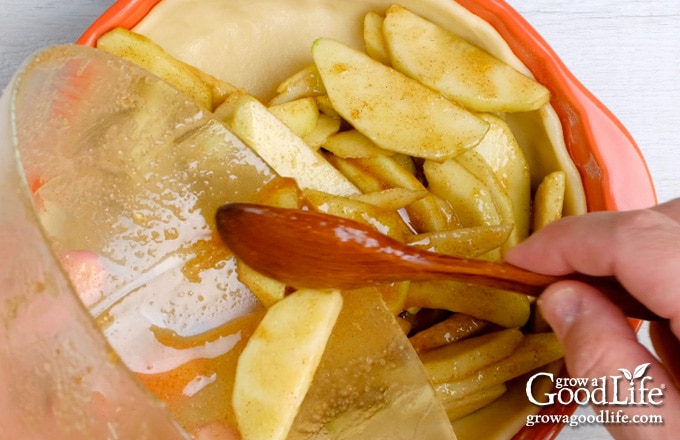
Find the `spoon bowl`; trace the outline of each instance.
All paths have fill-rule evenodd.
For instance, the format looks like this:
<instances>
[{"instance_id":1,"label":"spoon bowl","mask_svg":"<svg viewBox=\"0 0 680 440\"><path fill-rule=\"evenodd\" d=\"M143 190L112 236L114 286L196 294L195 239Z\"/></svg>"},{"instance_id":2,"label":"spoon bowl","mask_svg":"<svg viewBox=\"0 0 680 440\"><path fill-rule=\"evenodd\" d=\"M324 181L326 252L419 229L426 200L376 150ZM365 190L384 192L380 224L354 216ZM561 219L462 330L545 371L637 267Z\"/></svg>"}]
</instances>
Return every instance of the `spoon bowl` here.
<instances>
[{"instance_id":1,"label":"spoon bowl","mask_svg":"<svg viewBox=\"0 0 680 440\"><path fill-rule=\"evenodd\" d=\"M355 221L314 211L281 208L245 203L229 203L220 207L216 215L216 224L222 240L231 251L248 265L263 274L297 288L335 288L350 289L369 285L409 280L418 281L437 279L447 279L507 290L538 297L549 284L564 280L577 280L594 286L619 306L627 316L647 320L659 320L659 316L649 310L627 292L625 288L613 277L597 277L576 273L560 276L547 275L528 271L507 263L461 258L425 251L411 247Z\"/></svg>"}]
</instances>

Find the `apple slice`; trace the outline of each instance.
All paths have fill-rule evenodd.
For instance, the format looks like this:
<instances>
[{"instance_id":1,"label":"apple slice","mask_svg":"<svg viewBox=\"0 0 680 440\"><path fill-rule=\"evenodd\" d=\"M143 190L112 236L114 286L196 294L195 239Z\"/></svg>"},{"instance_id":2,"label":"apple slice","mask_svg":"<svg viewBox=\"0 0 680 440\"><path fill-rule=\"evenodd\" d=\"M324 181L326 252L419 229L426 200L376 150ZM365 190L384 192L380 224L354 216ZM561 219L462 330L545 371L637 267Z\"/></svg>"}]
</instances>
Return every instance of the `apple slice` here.
<instances>
[{"instance_id":1,"label":"apple slice","mask_svg":"<svg viewBox=\"0 0 680 440\"><path fill-rule=\"evenodd\" d=\"M464 227L502 225L503 220L493 199L493 195L486 184L456 160L448 160L444 162L428 161L424 163L423 169L429 185L429 190L434 194L450 202ZM451 176L457 176L453 180Z\"/></svg>"},{"instance_id":2,"label":"apple slice","mask_svg":"<svg viewBox=\"0 0 680 440\"><path fill-rule=\"evenodd\" d=\"M382 148L419 157L441 160L455 156L475 146L488 129L488 124L460 106L414 80L334 39L322 38L315 41L312 48L313 57L329 97L336 111L353 126Z\"/></svg>"},{"instance_id":3,"label":"apple slice","mask_svg":"<svg viewBox=\"0 0 680 440\"><path fill-rule=\"evenodd\" d=\"M319 116L319 110L314 98L307 97L294 100L279 104L273 105L268 107L269 111L283 122L296 134L302 138L312 132L316 127Z\"/></svg>"},{"instance_id":4,"label":"apple slice","mask_svg":"<svg viewBox=\"0 0 680 440\"><path fill-rule=\"evenodd\" d=\"M514 216L515 233L518 241L525 239L529 234L531 219L531 177L528 162L524 153L507 123L498 117L490 114L479 114L481 118L490 124L489 130L480 143L473 150L481 155L490 166L498 178L502 187L507 193L512 201Z\"/></svg>"},{"instance_id":5,"label":"apple slice","mask_svg":"<svg viewBox=\"0 0 680 440\"><path fill-rule=\"evenodd\" d=\"M376 206L382 209L396 211L414 203L428 196L429 192L425 189L421 190L416 190L404 188L389 188L387 189L354 196L353 199Z\"/></svg>"},{"instance_id":6,"label":"apple slice","mask_svg":"<svg viewBox=\"0 0 680 440\"><path fill-rule=\"evenodd\" d=\"M336 169L319 153L311 148L287 126L275 116L261 103L251 96L245 95L234 105L233 115L227 122L230 129L251 148L281 176L293 178L301 188L309 188L337 195L346 196L358 194L359 190Z\"/></svg>"},{"instance_id":7,"label":"apple slice","mask_svg":"<svg viewBox=\"0 0 680 440\"><path fill-rule=\"evenodd\" d=\"M465 283L446 280L411 282L405 308L413 307L449 310L455 313L464 313L489 322L508 328L524 326L529 320L531 313L531 304L528 296L504 290L475 286Z\"/></svg>"},{"instance_id":8,"label":"apple slice","mask_svg":"<svg viewBox=\"0 0 680 440\"><path fill-rule=\"evenodd\" d=\"M473 149L462 154L457 157L456 161L483 183L489 191L492 200L501 219L500 224L513 225L513 229L511 234L507 241L503 244L502 248L506 249L518 243L519 241L517 230L514 226L516 220L512 200L491 167L480 154Z\"/></svg>"},{"instance_id":9,"label":"apple slice","mask_svg":"<svg viewBox=\"0 0 680 440\"><path fill-rule=\"evenodd\" d=\"M336 196L326 193L307 189L303 191L303 196L306 202L319 211L336 216L350 219L366 225L382 233L398 240L402 240L412 233L398 212L384 209L366 202L351 198Z\"/></svg>"},{"instance_id":10,"label":"apple slice","mask_svg":"<svg viewBox=\"0 0 680 440\"><path fill-rule=\"evenodd\" d=\"M421 359L431 381L436 384L463 378L510 356L523 340L523 333L518 328L510 328L492 332L447 345L420 355Z\"/></svg>"},{"instance_id":11,"label":"apple slice","mask_svg":"<svg viewBox=\"0 0 680 440\"><path fill-rule=\"evenodd\" d=\"M236 371L232 401L240 432L243 440L282 440L286 438L311 383L343 304L343 300L339 291L300 290L273 305L268 311L249 340L239 359Z\"/></svg>"},{"instance_id":12,"label":"apple slice","mask_svg":"<svg viewBox=\"0 0 680 440\"><path fill-rule=\"evenodd\" d=\"M473 110L493 112L515 112L535 110L548 103L550 96L548 89L500 60L449 31L421 17L400 6L394 6L388 8L383 25L383 31L394 68L453 99Z\"/></svg>"},{"instance_id":13,"label":"apple slice","mask_svg":"<svg viewBox=\"0 0 680 440\"><path fill-rule=\"evenodd\" d=\"M342 122L340 118L328 116L324 114L319 114L317 121L312 131L303 137L303 139L308 146L315 151L325 144L328 138L339 132Z\"/></svg>"},{"instance_id":14,"label":"apple slice","mask_svg":"<svg viewBox=\"0 0 680 440\"><path fill-rule=\"evenodd\" d=\"M390 64L389 56L382 29L384 18L383 16L373 11L370 11L365 15L363 25L363 36L366 53L373 58L382 63L388 65Z\"/></svg>"},{"instance_id":15,"label":"apple slice","mask_svg":"<svg viewBox=\"0 0 680 440\"><path fill-rule=\"evenodd\" d=\"M97 48L108 52L135 63L163 79L191 97L198 105L211 110L221 103L229 95L237 90L235 86L214 77L172 56L159 45L141 34L119 27L111 30L97 39Z\"/></svg>"},{"instance_id":16,"label":"apple slice","mask_svg":"<svg viewBox=\"0 0 680 440\"><path fill-rule=\"evenodd\" d=\"M468 258L473 258L482 256L503 245L508 239L513 229L513 225L501 224L500 225L459 228L448 230L415 234L407 237L405 241L410 245L421 249L454 256Z\"/></svg>"},{"instance_id":17,"label":"apple slice","mask_svg":"<svg viewBox=\"0 0 680 440\"><path fill-rule=\"evenodd\" d=\"M538 231L550 223L561 218L564 206L564 202L566 185L566 174L562 171L556 171L547 175L538 187L534 196L533 223L533 232Z\"/></svg>"},{"instance_id":18,"label":"apple slice","mask_svg":"<svg viewBox=\"0 0 680 440\"><path fill-rule=\"evenodd\" d=\"M269 105L275 105L306 97L314 97L325 94L325 90L320 78L317 70L314 64L311 64L287 78L276 89L277 95L270 101Z\"/></svg>"},{"instance_id":19,"label":"apple slice","mask_svg":"<svg viewBox=\"0 0 680 440\"><path fill-rule=\"evenodd\" d=\"M388 155L392 153L377 146L369 139L358 131L352 129L339 132L327 139L323 146L326 150L341 158L373 157L381 155Z\"/></svg>"}]
</instances>

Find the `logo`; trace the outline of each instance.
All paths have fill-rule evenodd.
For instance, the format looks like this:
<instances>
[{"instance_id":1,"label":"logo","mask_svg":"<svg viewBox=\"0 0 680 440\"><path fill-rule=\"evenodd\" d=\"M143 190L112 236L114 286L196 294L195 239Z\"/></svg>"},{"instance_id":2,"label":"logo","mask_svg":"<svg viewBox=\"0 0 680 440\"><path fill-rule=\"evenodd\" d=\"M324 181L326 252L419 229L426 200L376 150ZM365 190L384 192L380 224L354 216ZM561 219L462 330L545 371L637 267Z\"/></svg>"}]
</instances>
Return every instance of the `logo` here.
<instances>
[{"instance_id":1,"label":"logo","mask_svg":"<svg viewBox=\"0 0 680 440\"><path fill-rule=\"evenodd\" d=\"M622 375L603 376L598 378L581 378L561 377L555 378L552 373L542 372L536 373L528 379L526 386L526 394L529 401L537 406L546 406L558 403L564 405L575 403L579 405L620 405L657 406L662 403L664 391L666 387L665 383L657 387L652 386L653 378L645 374L650 364L646 363L637 366L633 371L623 368L617 369ZM536 396L533 387L534 382L541 377L547 377L553 384L553 391Z\"/></svg>"},{"instance_id":2,"label":"logo","mask_svg":"<svg viewBox=\"0 0 680 440\"><path fill-rule=\"evenodd\" d=\"M540 407L557 404L568 405L575 403L581 405L608 406L595 414L542 414L528 415L526 425L533 426L538 423L563 423L572 426L595 423L604 424L664 424L663 416L656 414L635 414L631 416L622 409L612 408L612 406L630 406L654 408L662 404L666 385L653 386L653 378L647 374L650 364L645 363L635 367L632 371L625 368L618 369L620 375L603 376L598 378L587 378L555 377L551 373L539 372L529 378L526 385L526 394L529 401ZM553 384L550 392L536 393L534 385L536 380L546 378Z\"/></svg>"}]
</instances>

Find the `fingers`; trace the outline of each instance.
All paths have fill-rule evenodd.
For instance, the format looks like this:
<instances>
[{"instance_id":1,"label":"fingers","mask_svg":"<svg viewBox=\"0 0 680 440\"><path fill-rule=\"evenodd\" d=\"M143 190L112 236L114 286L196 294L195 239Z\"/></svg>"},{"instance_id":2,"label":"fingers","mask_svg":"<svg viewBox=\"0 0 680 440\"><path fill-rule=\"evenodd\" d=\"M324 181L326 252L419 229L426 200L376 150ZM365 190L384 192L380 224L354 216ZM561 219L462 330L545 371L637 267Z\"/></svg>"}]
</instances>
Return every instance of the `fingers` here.
<instances>
[{"instance_id":1,"label":"fingers","mask_svg":"<svg viewBox=\"0 0 680 440\"><path fill-rule=\"evenodd\" d=\"M546 320L550 323L564 348L567 368L571 377L600 380L604 378L608 386L605 393L608 405L595 407L596 411L609 409L615 412L621 410L632 420L636 417L658 415L664 417L664 428L650 424L611 425L606 427L618 438L662 438L661 435L675 433L680 423L675 421L680 408L680 394L671 376L647 350L638 343L633 330L620 310L602 296L593 288L584 284L572 281L557 283L549 287L539 299L539 306ZM632 372L646 363L650 364L643 375L651 377L643 382L647 388L660 388L662 395L660 405L645 404L638 405L615 403L630 395L630 388L634 387L636 399L640 400L641 377L634 380L634 385L630 385L620 369ZM615 390L615 382L619 389Z\"/></svg>"},{"instance_id":2,"label":"fingers","mask_svg":"<svg viewBox=\"0 0 680 440\"><path fill-rule=\"evenodd\" d=\"M676 381L676 386L680 386L680 341L677 336L673 332L668 321L650 322L649 328L650 339L657 355L669 373Z\"/></svg>"},{"instance_id":3,"label":"fingers","mask_svg":"<svg viewBox=\"0 0 680 440\"><path fill-rule=\"evenodd\" d=\"M546 227L531 236L526 240L507 252L506 258L510 263L539 272L558 275L576 271L596 276L615 275L627 289L649 308L664 317L680 319L680 301L674 300L680 293L678 280L680 274L680 224L674 218L680 218L680 203L673 203L646 210L619 212L600 212L565 218Z\"/></svg>"},{"instance_id":4,"label":"fingers","mask_svg":"<svg viewBox=\"0 0 680 440\"><path fill-rule=\"evenodd\" d=\"M653 210L664 214L675 221L680 223L680 198L678 198L651 208L649 208Z\"/></svg>"}]
</instances>

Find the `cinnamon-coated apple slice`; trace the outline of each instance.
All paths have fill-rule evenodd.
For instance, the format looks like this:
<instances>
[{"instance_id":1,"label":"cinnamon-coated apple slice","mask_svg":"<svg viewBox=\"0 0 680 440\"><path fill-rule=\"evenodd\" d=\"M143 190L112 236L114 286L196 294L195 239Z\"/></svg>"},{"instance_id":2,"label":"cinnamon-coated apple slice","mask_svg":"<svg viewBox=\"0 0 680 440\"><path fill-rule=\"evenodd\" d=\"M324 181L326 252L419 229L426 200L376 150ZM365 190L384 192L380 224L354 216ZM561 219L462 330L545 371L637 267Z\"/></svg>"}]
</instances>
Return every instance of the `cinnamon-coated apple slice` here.
<instances>
[{"instance_id":1,"label":"cinnamon-coated apple slice","mask_svg":"<svg viewBox=\"0 0 680 440\"><path fill-rule=\"evenodd\" d=\"M396 69L441 92L446 96L459 102L472 110L495 112L514 112L536 110L549 102L550 94L547 88L493 56L453 33L411 12L403 7L395 5L387 10L383 26L385 39L392 64Z\"/></svg>"},{"instance_id":2,"label":"cinnamon-coated apple slice","mask_svg":"<svg viewBox=\"0 0 680 440\"><path fill-rule=\"evenodd\" d=\"M476 145L488 129L488 124L462 107L416 81L354 49L336 40L322 37L314 42L312 49L313 57L334 108L347 121L379 146L388 150L420 157L441 160L453 157Z\"/></svg>"}]
</instances>

